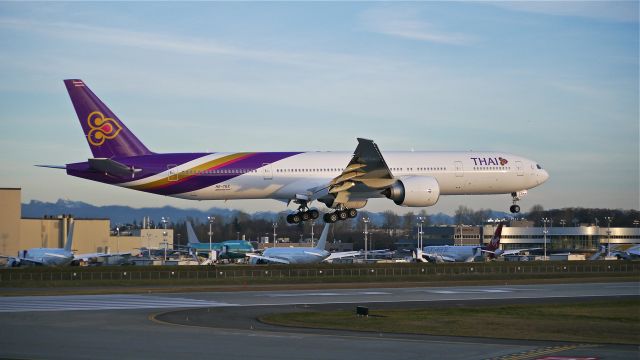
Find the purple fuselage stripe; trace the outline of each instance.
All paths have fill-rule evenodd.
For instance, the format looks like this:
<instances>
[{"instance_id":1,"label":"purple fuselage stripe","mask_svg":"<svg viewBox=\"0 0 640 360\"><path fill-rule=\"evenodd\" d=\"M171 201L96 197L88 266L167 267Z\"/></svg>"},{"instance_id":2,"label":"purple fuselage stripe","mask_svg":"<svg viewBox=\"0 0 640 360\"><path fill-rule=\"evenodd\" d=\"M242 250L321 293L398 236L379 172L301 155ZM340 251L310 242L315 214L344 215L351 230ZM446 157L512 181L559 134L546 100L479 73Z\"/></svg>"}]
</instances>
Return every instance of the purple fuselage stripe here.
<instances>
[{"instance_id":1,"label":"purple fuselage stripe","mask_svg":"<svg viewBox=\"0 0 640 360\"><path fill-rule=\"evenodd\" d=\"M168 166L177 166L210 154L204 153L186 153L184 154L161 154L141 156L126 158L114 158L114 160L137 169L143 169L133 179L116 177L92 170L87 162L67 164L67 174L99 182L117 185L135 180L147 178L167 170ZM166 195L173 195L197 190L218 184L241 175L241 173L235 174L208 174L193 176L186 180L160 188L150 189L143 191ZM270 152L268 153L255 153L248 157L219 168L217 169L253 171L267 164L272 163L301 153L299 152Z\"/></svg>"}]
</instances>

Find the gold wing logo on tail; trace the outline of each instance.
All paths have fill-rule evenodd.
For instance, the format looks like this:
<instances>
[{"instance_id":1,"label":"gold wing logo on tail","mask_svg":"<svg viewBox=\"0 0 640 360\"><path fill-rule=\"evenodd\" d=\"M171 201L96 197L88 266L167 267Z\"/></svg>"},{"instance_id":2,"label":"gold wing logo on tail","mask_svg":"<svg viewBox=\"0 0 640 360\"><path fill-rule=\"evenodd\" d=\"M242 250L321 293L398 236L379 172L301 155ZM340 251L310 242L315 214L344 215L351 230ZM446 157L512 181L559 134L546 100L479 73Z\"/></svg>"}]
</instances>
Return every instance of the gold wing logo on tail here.
<instances>
[{"instance_id":1,"label":"gold wing logo on tail","mask_svg":"<svg viewBox=\"0 0 640 360\"><path fill-rule=\"evenodd\" d=\"M87 136L89 143L95 146L101 146L106 139L114 139L123 128L112 118L105 118L103 114L99 111L95 111L90 113L87 119L88 124L91 130L88 132Z\"/></svg>"}]
</instances>

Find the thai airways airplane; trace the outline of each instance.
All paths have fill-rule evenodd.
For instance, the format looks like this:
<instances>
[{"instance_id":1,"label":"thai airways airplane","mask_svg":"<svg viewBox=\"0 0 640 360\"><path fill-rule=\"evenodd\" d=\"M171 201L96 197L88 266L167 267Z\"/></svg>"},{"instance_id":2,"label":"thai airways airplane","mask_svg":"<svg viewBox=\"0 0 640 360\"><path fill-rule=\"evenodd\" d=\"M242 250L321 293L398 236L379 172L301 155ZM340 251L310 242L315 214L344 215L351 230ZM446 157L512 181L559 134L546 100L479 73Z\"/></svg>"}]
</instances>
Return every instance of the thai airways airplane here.
<instances>
[{"instance_id":1,"label":"thai airways airplane","mask_svg":"<svg viewBox=\"0 0 640 360\"><path fill-rule=\"evenodd\" d=\"M371 198L388 198L398 205L408 207L425 207L435 205L441 195L512 194L511 212L517 213L520 209L517 203L529 190L545 182L550 175L536 162L523 157L499 152L384 152L371 140L359 138L355 152L275 152L157 153L150 151L87 86L82 80L64 80L65 84L93 155L88 161L68 164L64 166L44 166L65 169L68 175L151 193L193 200L271 199L298 204L298 211L286 217L289 224L319 218L319 210L309 207L315 200L333 210L323 216L326 223L357 217L357 209L363 208Z\"/></svg>"}]
</instances>

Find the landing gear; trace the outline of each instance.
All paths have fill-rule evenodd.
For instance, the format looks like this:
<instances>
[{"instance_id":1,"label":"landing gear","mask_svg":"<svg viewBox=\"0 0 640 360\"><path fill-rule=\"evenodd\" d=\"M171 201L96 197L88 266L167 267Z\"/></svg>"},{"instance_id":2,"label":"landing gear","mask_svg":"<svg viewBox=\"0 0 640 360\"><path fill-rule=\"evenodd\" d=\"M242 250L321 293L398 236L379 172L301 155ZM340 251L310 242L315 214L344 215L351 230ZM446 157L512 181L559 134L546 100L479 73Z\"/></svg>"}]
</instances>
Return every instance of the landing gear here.
<instances>
[{"instance_id":1,"label":"landing gear","mask_svg":"<svg viewBox=\"0 0 640 360\"><path fill-rule=\"evenodd\" d=\"M349 218L354 218L356 217L358 213L356 209L345 209L343 210L338 210L332 213L327 213L323 216L323 220L327 223L333 223L339 221L345 220Z\"/></svg>"},{"instance_id":2,"label":"landing gear","mask_svg":"<svg viewBox=\"0 0 640 360\"><path fill-rule=\"evenodd\" d=\"M514 214L516 214L520 212L520 207L517 203L521 198L527 195L527 190L522 190L524 191L514 192L511 193L513 205L510 208L510 212Z\"/></svg>"},{"instance_id":3,"label":"landing gear","mask_svg":"<svg viewBox=\"0 0 640 360\"><path fill-rule=\"evenodd\" d=\"M318 218L319 216L319 211L315 209L309 209L311 210L304 211L300 210L296 213L292 214L289 214L286 218L287 222L290 224L297 224L304 221L314 220Z\"/></svg>"}]
</instances>

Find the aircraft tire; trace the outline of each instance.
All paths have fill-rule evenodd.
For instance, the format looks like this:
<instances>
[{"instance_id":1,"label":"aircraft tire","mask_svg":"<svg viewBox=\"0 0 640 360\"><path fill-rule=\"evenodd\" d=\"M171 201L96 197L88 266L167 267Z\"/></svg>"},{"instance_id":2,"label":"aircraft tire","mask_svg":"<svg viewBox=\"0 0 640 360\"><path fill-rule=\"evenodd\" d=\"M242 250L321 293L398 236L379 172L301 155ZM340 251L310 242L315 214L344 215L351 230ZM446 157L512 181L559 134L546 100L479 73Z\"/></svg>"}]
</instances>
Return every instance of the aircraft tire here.
<instances>
[{"instance_id":1,"label":"aircraft tire","mask_svg":"<svg viewBox=\"0 0 640 360\"><path fill-rule=\"evenodd\" d=\"M510 208L511 213L519 213L520 211L520 206L518 205L512 205Z\"/></svg>"},{"instance_id":2,"label":"aircraft tire","mask_svg":"<svg viewBox=\"0 0 640 360\"><path fill-rule=\"evenodd\" d=\"M312 209L308 211L309 214L311 219L316 220L314 219L318 219L319 215L319 211L315 209Z\"/></svg>"},{"instance_id":3,"label":"aircraft tire","mask_svg":"<svg viewBox=\"0 0 640 360\"><path fill-rule=\"evenodd\" d=\"M348 215L348 218L356 218L358 213L356 209L347 209L346 211Z\"/></svg>"},{"instance_id":4,"label":"aircraft tire","mask_svg":"<svg viewBox=\"0 0 640 360\"><path fill-rule=\"evenodd\" d=\"M348 218L348 214L347 211L337 211L336 213L340 221L345 220Z\"/></svg>"}]
</instances>

